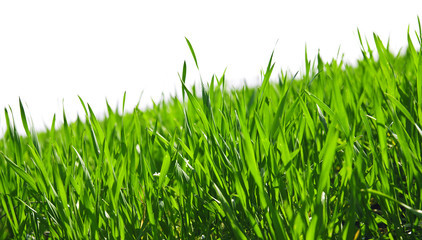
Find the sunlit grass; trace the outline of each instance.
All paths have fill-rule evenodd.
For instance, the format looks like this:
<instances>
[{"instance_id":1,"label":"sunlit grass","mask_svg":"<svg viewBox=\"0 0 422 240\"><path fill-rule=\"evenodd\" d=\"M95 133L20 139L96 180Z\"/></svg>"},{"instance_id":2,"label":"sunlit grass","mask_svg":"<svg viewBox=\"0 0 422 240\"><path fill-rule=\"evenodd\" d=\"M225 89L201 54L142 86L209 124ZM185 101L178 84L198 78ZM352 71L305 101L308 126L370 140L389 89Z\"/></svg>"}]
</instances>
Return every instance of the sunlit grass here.
<instances>
[{"instance_id":1,"label":"sunlit grass","mask_svg":"<svg viewBox=\"0 0 422 240\"><path fill-rule=\"evenodd\" d=\"M20 101L20 114L26 135L18 135L11 109L3 110L8 129L0 142L0 238L110 239L315 239L422 238L422 191L422 71L421 32L420 23L415 45L408 36L408 48L401 54L393 55L374 33L375 50L361 39L363 57L354 68L336 60L325 62L319 57L313 64L305 54L305 71L299 79L292 80L284 73L280 73L278 82L270 82L274 69L272 57L262 75L262 84L257 88L225 89L225 76L213 76L211 82L199 89L186 87L186 63L180 75L183 96L156 104L150 110L142 111L136 107L131 114L122 115L107 104L108 114L102 121L96 118L89 104L80 99L87 120L68 123L65 111L59 116L65 123L58 128L53 120L51 128L41 133L34 132L28 122L29 117ZM197 67L197 60L191 43L187 41Z\"/></svg>"}]
</instances>

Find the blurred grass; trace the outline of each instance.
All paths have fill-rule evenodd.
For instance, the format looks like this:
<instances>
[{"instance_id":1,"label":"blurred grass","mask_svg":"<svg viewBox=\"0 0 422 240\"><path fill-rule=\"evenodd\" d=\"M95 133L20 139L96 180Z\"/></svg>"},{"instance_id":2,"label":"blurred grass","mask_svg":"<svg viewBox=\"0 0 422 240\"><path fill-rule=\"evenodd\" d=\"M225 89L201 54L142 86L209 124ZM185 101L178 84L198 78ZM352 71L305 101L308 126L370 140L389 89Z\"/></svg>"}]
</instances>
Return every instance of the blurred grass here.
<instances>
[{"instance_id":1,"label":"blurred grass","mask_svg":"<svg viewBox=\"0 0 422 240\"><path fill-rule=\"evenodd\" d=\"M377 35L373 36L376 49L370 49L360 36L363 57L354 68L337 60L326 62L319 56L313 64L305 53L305 72L295 81L281 71L277 83L270 82L274 67L272 56L262 76L262 86L229 90L225 88L225 76L214 76L208 85L202 83L200 91L186 86L186 62L180 77L183 95L181 100L173 96L170 101L154 104L154 108L144 111L135 108L131 114L122 115L107 104L108 113L105 119L97 120L89 104L80 99L87 120L69 123L63 110L63 126L55 126L55 116L50 129L39 133L34 132L28 122L28 116L20 100L20 113L26 136L18 135L11 108L3 110L8 129L0 143L0 239L16 238L91 239L306 239L397 239L422 239L421 209L422 161L422 70L421 33L419 21L418 43L414 44L408 36L408 47L405 52L393 55ZM198 68L198 63L192 44L186 39Z\"/></svg>"}]
</instances>

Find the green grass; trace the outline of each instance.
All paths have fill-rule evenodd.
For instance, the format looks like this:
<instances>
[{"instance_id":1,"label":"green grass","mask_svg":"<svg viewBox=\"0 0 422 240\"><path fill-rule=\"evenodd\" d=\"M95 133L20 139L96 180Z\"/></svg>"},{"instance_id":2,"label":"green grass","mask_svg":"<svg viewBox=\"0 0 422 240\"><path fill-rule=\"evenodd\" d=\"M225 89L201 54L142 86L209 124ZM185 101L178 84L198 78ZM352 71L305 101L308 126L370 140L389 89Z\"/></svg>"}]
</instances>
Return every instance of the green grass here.
<instances>
[{"instance_id":1,"label":"green grass","mask_svg":"<svg viewBox=\"0 0 422 240\"><path fill-rule=\"evenodd\" d=\"M63 110L63 126L56 126L54 118L50 129L36 134L28 124L28 115L20 102L20 114L26 134L22 137L18 134L11 108L3 111L8 128L0 143L0 239L16 238L97 239L348 239L390 238L421 239L422 233L422 72L421 31L419 22L418 43L412 43L409 36L408 49L394 56L374 33L375 50L361 40L363 57L354 68L337 60L324 63L319 55L314 64L305 56L305 71L299 79L293 80L285 73L280 73L278 82L270 82L274 69L272 57L262 75L262 84L256 88L226 89L224 76L214 76L209 84L198 89L186 87L186 63L180 75L183 96L158 103L151 109L142 112L137 106L131 114L122 115L107 104L108 114L102 121L96 118L90 105L80 100L87 119L69 123ZM192 45L187 41L197 66L197 60Z\"/></svg>"}]
</instances>

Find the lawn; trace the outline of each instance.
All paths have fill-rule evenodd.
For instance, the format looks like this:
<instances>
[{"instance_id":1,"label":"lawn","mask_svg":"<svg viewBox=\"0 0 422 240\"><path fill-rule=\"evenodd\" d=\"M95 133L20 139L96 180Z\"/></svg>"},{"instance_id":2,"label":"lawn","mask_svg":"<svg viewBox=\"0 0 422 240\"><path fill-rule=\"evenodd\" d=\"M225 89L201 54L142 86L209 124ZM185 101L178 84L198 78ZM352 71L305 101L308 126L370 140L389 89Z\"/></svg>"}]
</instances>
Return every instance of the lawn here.
<instances>
[{"instance_id":1,"label":"lawn","mask_svg":"<svg viewBox=\"0 0 422 240\"><path fill-rule=\"evenodd\" d=\"M186 62L179 75L182 95L157 103L150 109L142 111L137 107L129 114L121 114L125 107L125 96L121 109L112 109L106 102L108 111L104 119L98 119L93 113L92 106L80 99L87 118L67 122L65 110L54 118L49 129L43 132L35 132L30 124L30 115L21 102L19 114L13 114L10 108L3 110L8 129L0 142L0 239L215 239L421 239L422 234L422 76L421 23L416 33L417 43L412 41L408 32L408 47L395 55L377 35L373 34L374 49L359 35L363 57L352 67L338 58L325 63L318 54L313 62L305 55L305 70L293 77L285 72L275 73L272 55L261 75L261 84L257 87L244 86L238 89L227 89L225 76L213 76L209 83L187 88ZM25 135L18 135L14 117L22 118ZM192 44L186 39L196 64L197 60ZM63 125L56 125L56 118L63 119ZM278 75L278 81L269 81Z\"/></svg>"}]
</instances>

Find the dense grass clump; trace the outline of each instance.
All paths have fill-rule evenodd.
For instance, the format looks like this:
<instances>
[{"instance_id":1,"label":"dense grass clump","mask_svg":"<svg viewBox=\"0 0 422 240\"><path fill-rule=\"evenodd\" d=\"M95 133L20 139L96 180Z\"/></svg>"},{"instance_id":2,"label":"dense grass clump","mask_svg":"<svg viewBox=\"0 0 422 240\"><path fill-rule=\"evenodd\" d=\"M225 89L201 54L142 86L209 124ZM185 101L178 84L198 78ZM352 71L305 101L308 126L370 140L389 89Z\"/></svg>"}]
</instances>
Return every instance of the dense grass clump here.
<instances>
[{"instance_id":1,"label":"dense grass clump","mask_svg":"<svg viewBox=\"0 0 422 240\"><path fill-rule=\"evenodd\" d=\"M12 238L100 239L317 239L422 238L422 153L422 68L421 31L417 34L419 51L409 37L408 48L403 54L393 55L374 34L377 58L369 47L362 44L363 59L354 68L336 60L326 63L319 57L313 66L306 56L306 71L295 81L282 72L276 84L269 81L274 68L271 58L262 76L262 85L257 88L225 89L225 76L214 76L208 85L198 89L186 87L186 63L180 76L183 93L182 99L176 98L157 104L150 110L141 111L136 107L131 114L123 115L109 107L107 116L100 122L94 115L90 105L80 101L86 113L86 120L69 123L63 110L64 125L56 128L54 119L47 132L36 133L30 129L22 103L20 113L27 136L18 136L11 109L5 109L7 131L0 142L0 239ZM196 61L193 49L188 40L189 46Z\"/></svg>"}]
</instances>

